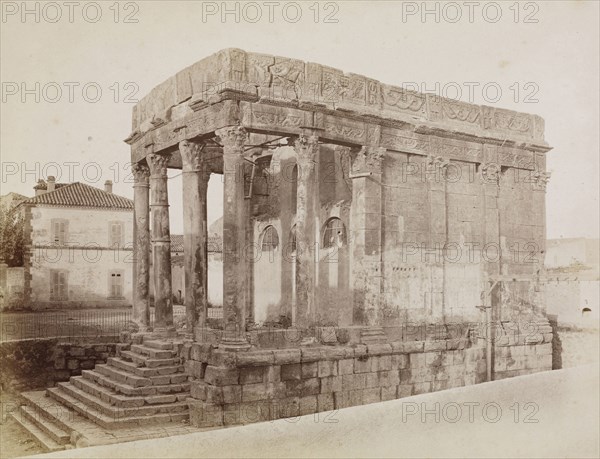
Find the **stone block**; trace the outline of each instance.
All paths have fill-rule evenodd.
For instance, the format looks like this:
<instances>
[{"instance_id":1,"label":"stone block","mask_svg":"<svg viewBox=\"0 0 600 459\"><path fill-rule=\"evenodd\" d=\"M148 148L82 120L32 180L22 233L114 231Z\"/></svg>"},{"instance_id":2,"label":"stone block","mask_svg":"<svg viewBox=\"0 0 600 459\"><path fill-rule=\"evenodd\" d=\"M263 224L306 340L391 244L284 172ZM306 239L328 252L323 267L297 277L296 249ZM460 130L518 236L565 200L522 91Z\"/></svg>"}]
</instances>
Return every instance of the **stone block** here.
<instances>
[{"instance_id":1,"label":"stone block","mask_svg":"<svg viewBox=\"0 0 600 459\"><path fill-rule=\"evenodd\" d=\"M275 406L274 415L278 418L288 418L300 416L299 415L300 410L299 405L299 397L287 397L279 400Z\"/></svg>"},{"instance_id":2,"label":"stone block","mask_svg":"<svg viewBox=\"0 0 600 459\"><path fill-rule=\"evenodd\" d=\"M184 364L185 371L191 376L198 379L204 379L205 370L207 365L199 361L193 360L187 360Z\"/></svg>"},{"instance_id":3,"label":"stone block","mask_svg":"<svg viewBox=\"0 0 600 459\"><path fill-rule=\"evenodd\" d=\"M424 351L424 341L407 341L405 342L400 342L392 343L393 348L395 352L407 354L418 353Z\"/></svg>"},{"instance_id":4,"label":"stone block","mask_svg":"<svg viewBox=\"0 0 600 459\"><path fill-rule=\"evenodd\" d=\"M321 360L322 356L321 355L321 348L319 347L314 348L308 347L306 348L302 348L301 351L301 360L303 363L306 362L315 362L319 360Z\"/></svg>"},{"instance_id":5,"label":"stone block","mask_svg":"<svg viewBox=\"0 0 600 459\"><path fill-rule=\"evenodd\" d=\"M268 382L281 382L281 366L277 365L273 365L266 367L265 374L265 381Z\"/></svg>"},{"instance_id":6,"label":"stone block","mask_svg":"<svg viewBox=\"0 0 600 459\"><path fill-rule=\"evenodd\" d=\"M79 368L80 364L78 359L68 359L67 364L67 369L71 370L75 370Z\"/></svg>"},{"instance_id":7,"label":"stone block","mask_svg":"<svg viewBox=\"0 0 600 459\"><path fill-rule=\"evenodd\" d=\"M338 375L353 374L354 372L354 359L343 359L338 361Z\"/></svg>"},{"instance_id":8,"label":"stone block","mask_svg":"<svg viewBox=\"0 0 600 459\"><path fill-rule=\"evenodd\" d=\"M299 402L299 414L304 415L316 413L318 411L317 406L318 408L317 396L312 395L308 396L300 397Z\"/></svg>"},{"instance_id":9,"label":"stone block","mask_svg":"<svg viewBox=\"0 0 600 459\"><path fill-rule=\"evenodd\" d=\"M238 403L242 401L242 385L231 385L229 386L223 386L222 389L223 399L223 403L226 404Z\"/></svg>"},{"instance_id":10,"label":"stone block","mask_svg":"<svg viewBox=\"0 0 600 459\"><path fill-rule=\"evenodd\" d=\"M424 352L438 351L442 351L447 349L446 342L445 340L438 340L436 341L425 341L424 346Z\"/></svg>"},{"instance_id":11,"label":"stone block","mask_svg":"<svg viewBox=\"0 0 600 459\"><path fill-rule=\"evenodd\" d=\"M242 402L251 402L263 400L279 399L286 396L286 383L258 383L256 384L248 384L242 386Z\"/></svg>"},{"instance_id":12,"label":"stone block","mask_svg":"<svg viewBox=\"0 0 600 459\"><path fill-rule=\"evenodd\" d=\"M432 382L432 391L439 391L448 389L448 381L447 379L445 380L436 380Z\"/></svg>"},{"instance_id":13,"label":"stone block","mask_svg":"<svg viewBox=\"0 0 600 459\"><path fill-rule=\"evenodd\" d=\"M399 383L401 384L405 384L410 382L412 378L412 371L409 369L402 369L404 370L399 370Z\"/></svg>"},{"instance_id":14,"label":"stone block","mask_svg":"<svg viewBox=\"0 0 600 459\"><path fill-rule=\"evenodd\" d=\"M96 362L93 360L85 360L80 362L80 368L84 370L90 370L94 368Z\"/></svg>"},{"instance_id":15,"label":"stone block","mask_svg":"<svg viewBox=\"0 0 600 459\"><path fill-rule=\"evenodd\" d=\"M397 386L395 385L393 386L385 387L381 387L381 401L387 401L396 399L397 390Z\"/></svg>"},{"instance_id":16,"label":"stone block","mask_svg":"<svg viewBox=\"0 0 600 459\"><path fill-rule=\"evenodd\" d=\"M255 351L239 352L237 358L238 366L242 367L249 366L261 366L270 365L274 364L274 351L269 351L264 350L262 351Z\"/></svg>"},{"instance_id":17,"label":"stone block","mask_svg":"<svg viewBox=\"0 0 600 459\"><path fill-rule=\"evenodd\" d=\"M357 390L352 390L348 392L349 401L350 405L348 406L358 406L364 404L364 394L363 396L364 389L359 389Z\"/></svg>"},{"instance_id":18,"label":"stone block","mask_svg":"<svg viewBox=\"0 0 600 459\"><path fill-rule=\"evenodd\" d=\"M299 396L318 395L320 392L320 382L319 378L310 378L308 379L303 379L299 381L293 380L289 380L285 382L286 388L286 396Z\"/></svg>"},{"instance_id":19,"label":"stone block","mask_svg":"<svg viewBox=\"0 0 600 459\"><path fill-rule=\"evenodd\" d=\"M301 362L301 353L300 349L279 349L273 351L274 357L274 363L277 365L292 364Z\"/></svg>"},{"instance_id":20,"label":"stone block","mask_svg":"<svg viewBox=\"0 0 600 459\"><path fill-rule=\"evenodd\" d=\"M391 365L392 369L398 370L408 368L409 363L409 359L408 355L404 354L395 354L391 356Z\"/></svg>"},{"instance_id":21,"label":"stone block","mask_svg":"<svg viewBox=\"0 0 600 459\"><path fill-rule=\"evenodd\" d=\"M215 367L232 368L238 368L238 353L234 352L227 351L220 349L212 349L209 356L207 361L208 365Z\"/></svg>"},{"instance_id":22,"label":"stone block","mask_svg":"<svg viewBox=\"0 0 600 459\"><path fill-rule=\"evenodd\" d=\"M183 373L184 374L173 374L169 376L170 380L170 384L179 384L184 383L188 381L189 377L187 374Z\"/></svg>"},{"instance_id":23,"label":"stone block","mask_svg":"<svg viewBox=\"0 0 600 459\"><path fill-rule=\"evenodd\" d=\"M342 377L342 391L358 390L363 390L366 386L366 375L364 374L344 375Z\"/></svg>"},{"instance_id":24,"label":"stone block","mask_svg":"<svg viewBox=\"0 0 600 459\"><path fill-rule=\"evenodd\" d=\"M54 360L54 368L58 370L63 369L65 369L67 364L66 363L66 359L63 357L59 357Z\"/></svg>"},{"instance_id":25,"label":"stone block","mask_svg":"<svg viewBox=\"0 0 600 459\"><path fill-rule=\"evenodd\" d=\"M366 404L372 403L376 403L381 401L381 388L377 387L373 388L367 388L363 390L363 403Z\"/></svg>"},{"instance_id":26,"label":"stone block","mask_svg":"<svg viewBox=\"0 0 600 459\"><path fill-rule=\"evenodd\" d=\"M361 357L366 356L367 354L367 346L363 344L357 344L354 348L354 355L355 359Z\"/></svg>"},{"instance_id":27,"label":"stone block","mask_svg":"<svg viewBox=\"0 0 600 459\"><path fill-rule=\"evenodd\" d=\"M223 388L219 386L206 385L206 402L211 404L220 405L224 404L223 392Z\"/></svg>"},{"instance_id":28,"label":"stone block","mask_svg":"<svg viewBox=\"0 0 600 459\"><path fill-rule=\"evenodd\" d=\"M392 355L380 355L382 356L373 357L371 364L371 371L386 371L391 370L392 366Z\"/></svg>"},{"instance_id":29,"label":"stone block","mask_svg":"<svg viewBox=\"0 0 600 459\"><path fill-rule=\"evenodd\" d=\"M321 348L321 358L328 360L338 360L352 358L354 357L354 348L347 346L329 346Z\"/></svg>"},{"instance_id":30,"label":"stone block","mask_svg":"<svg viewBox=\"0 0 600 459\"><path fill-rule=\"evenodd\" d=\"M302 379L315 378L318 376L318 362L314 361L316 362L305 362L301 363L301 371Z\"/></svg>"},{"instance_id":31,"label":"stone block","mask_svg":"<svg viewBox=\"0 0 600 459\"><path fill-rule=\"evenodd\" d=\"M239 370L231 368L217 367L211 365L206 366L204 380L209 384L220 386L229 385L234 385L239 383Z\"/></svg>"},{"instance_id":32,"label":"stone block","mask_svg":"<svg viewBox=\"0 0 600 459\"><path fill-rule=\"evenodd\" d=\"M246 384L252 384L265 382L265 377L266 367L247 367L240 369L240 376L239 383L243 385Z\"/></svg>"},{"instance_id":33,"label":"stone block","mask_svg":"<svg viewBox=\"0 0 600 459\"><path fill-rule=\"evenodd\" d=\"M202 381L190 381L190 393L191 397L199 400L206 401L207 394L206 387L206 383Z\"/></svg>"},{"instance_id":34,"label":"stone block","mask_svg":"<svg viewBox=\"0 0 600 459\"><path fill-rule=\"evenodd\" d=\"M388 355L392 353L392 348L391 344L385 343L375 343L373 344L368 344L367 347L367 354L376 356L383 355Z\"/></svg>"},{"instance_id":35,"label":"stone block","mask_svg":"<svg viewBox=\"0 0 600 459\"><path fill-rule=\"evenodd\" d=\"M402 398L412 396L413 394L414 385L410 384L399 384L397 388L397 398Z\"/></svg>"},{"instance_id":36,"label":"stone block","mask_svg":"<svg viewBox=\"0 0 600 459\"><path fill-rule=\"evenodd\" d=\"M372 371L371 368L372 362L372 358L364 356L363 357L355 358L354 361L354 373L367 373Z\"/></svg>"},{"instance_id":37,"label":"stone block","mask_svg":"<svg viewBox=\"0 0 600 459\"><path fill-rule=\"evenodd\" d=\"M317 412L331 411L335 409L334 398L333 393L322 393L317 396Z\"/></svg>"},{"instance_id":38,"label":"stone block","mask_svg":"<svg viewBox=\"0 0 600 459\"><path fill-rule=\"evenodd\" d=\"M246 424L259 422L263 422L272 420L271 411L272 407L270 402L260 401L248 402L235 405L239 406L240 420L241 424Z\"/></svg>"},{"instance_id":39,"label":"stone block","mask_svg":"<svg viewBox=\"0 0 600 459\"><path fill-rule=\"evenodd\" d=\"M83 347L77 346L72 346L69 351L69 355L75 357L81 357L85 356L85 350Z\"/></svg>"},{"instance_id":40,"label":"stone block","mask_svg":"<svg viewBox=\"0 0 600 459\"><path fill-rule=\"evenodd\" d=\"M552 347L551 343L546 343L548 344L540 344L535 347L535 353L538 355L551 355L552 353Z\"/></svg>"},{"instance_id":41,"label":"stone block","mask_svg":"<svg viewBox=\"0 0 600 459\"><path fill-rule=\"evenodd\" d=\"M189 402L190 423L192 426L201 428L223 426L223 407L218 405L211 405L199 400L198 402Z\"/></svg>"},{"instance_id":42,"label":"stone block","mask_svg":"<svg viewBox=\"0 0 600 459\"><path fill-rule=\"evenodd\" d=\"M294 380L298 380L302 379L301 363L295 364L286 364L281 366L281 381Z\"/></svg>"},{"instance_id":43,"label":"stone block","mask_svg":"<svg viewBox=\"0 0 600 459\"><path fill-rule=\"evenodd\" d=\"M421 382L419 383L415 383L413 387L413 395L417 395L431 392L431 382Z\"/></svg>"},{"instance_id":44,"label":"stone block","mask_svg":"<svg viewBox=\"0 0 600 459\"><path fill-rule=\"evenodd\" d=\"M365 387L368 388L372 388L379 387L379 374L376 372L372 372L370 373L366 373L366 383Z\"/></svg>"},{"instance_id":45,"label":"stone block","mask_svg":"<svg viewBox=\"0 0 600 459\"><path fill-rule=\"evenodd\" d=\"M338 373L338 362L330 360L323 360L318 362L318 377L320 378L330 376L336 376Z\"/></svg>"},{"instance_id":46,"label":"stone block","mask_svg":"<svg viewBox=\"0 0 600 459\"><path fill-rule=\"evenodd\" d=\"M334 403L335 409L341 409L346 408L352 406L350 402L349 393L348 391L344 391L340 392L335 392L333 395L334 399Z\"/></svg>"},{"instance_id":47,"label":"stone block","mask_svg":"<svg viewBox=\"0 0 600 459\"><path fill-rule=\"evenodd\" d=\"M324 394L342 391L342 376L330 376L328 377L321 378L320 385L320 393Z\"/></svg>"}]
</instances>

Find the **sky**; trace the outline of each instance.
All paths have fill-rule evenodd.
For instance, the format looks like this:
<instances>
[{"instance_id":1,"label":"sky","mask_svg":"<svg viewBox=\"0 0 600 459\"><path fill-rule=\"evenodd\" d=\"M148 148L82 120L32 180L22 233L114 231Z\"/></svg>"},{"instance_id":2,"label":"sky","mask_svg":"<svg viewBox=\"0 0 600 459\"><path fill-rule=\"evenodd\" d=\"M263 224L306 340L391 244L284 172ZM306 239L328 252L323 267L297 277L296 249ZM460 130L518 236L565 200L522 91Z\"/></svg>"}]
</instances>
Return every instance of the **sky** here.
<instances>
[{"instance_id":1,"label":"sky","mask_svg":"<svg viewBox=\"0 0 600 459\"><path fill-rule=\"evenodd\" d=\"M113 180L115 193L132 198L131 177L128 173L130 149L123 141L131 132L131 112L135 101L178 71L219 50L230 47L316 62L393 84L424 90L465 101L538 114L545 119L546 141L554 148L548 154L548 169L553 172L547 190L547 237L599 237L599 210L599 3L595 1L507 2L408 2L380 1L358 2L226 2L229 13L223 15L222 2L167 1L107 2L65 2L25 2L2 2L0 57L2 88L0 152L2 165L1 195L12 191L32 196L36 180L54 174L58 181L83 181L102 188L105 180ZM180 171L170 171L171 232L182 233L182 200ZM218 218L222 211L222 177L214 175L209 184L209 222Z\"/></svg>"}]
</instances>

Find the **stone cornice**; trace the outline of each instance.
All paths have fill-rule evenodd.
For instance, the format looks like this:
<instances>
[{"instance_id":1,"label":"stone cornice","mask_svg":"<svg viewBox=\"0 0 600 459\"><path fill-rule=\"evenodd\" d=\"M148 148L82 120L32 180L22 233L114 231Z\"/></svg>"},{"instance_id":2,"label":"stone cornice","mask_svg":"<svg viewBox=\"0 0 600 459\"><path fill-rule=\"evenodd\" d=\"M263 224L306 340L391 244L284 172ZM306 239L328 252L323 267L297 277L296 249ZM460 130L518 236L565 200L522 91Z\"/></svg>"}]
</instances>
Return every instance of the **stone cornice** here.
<instances>
[{"instance_id":1,"label":"stone cornice","mask_svg":"<svg viewBox=\"0 0 600 459\"><path fill-rule=\"evenodd\" d=\"M317 113L342 115L382 125L390 123L401 130L408 125L460 135L465 135L472 139L523 146L538 151L547 151L549 147L544 140L544 120L539 116L493 107L475 105L434 95L409 91L397 86L388 85L361 75L350 74L328 67L287 58L246 52L238 49L225 49L183 70L156 87L133 108L133 131L126 141L130 144L135 144L148 133L163 128L176 129L178 125L189 125L184 120L191 114L200 112L222 102L232 101L236 104L243 103L293 108ZM224 127L226 123L215 127Z\"/></svg>"}]
</instances>

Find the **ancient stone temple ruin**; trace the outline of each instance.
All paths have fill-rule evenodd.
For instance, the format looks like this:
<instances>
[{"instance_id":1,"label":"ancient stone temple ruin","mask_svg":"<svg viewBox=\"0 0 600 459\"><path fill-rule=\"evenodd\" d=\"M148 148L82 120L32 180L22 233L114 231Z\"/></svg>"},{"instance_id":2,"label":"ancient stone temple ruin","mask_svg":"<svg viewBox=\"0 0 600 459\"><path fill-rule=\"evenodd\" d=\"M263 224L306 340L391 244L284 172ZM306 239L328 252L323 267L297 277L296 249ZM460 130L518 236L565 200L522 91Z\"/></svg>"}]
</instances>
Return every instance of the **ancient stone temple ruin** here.
<instances>
[{"instance_id":1,"label":"ancient stone temple ruin","mask_svg":"<svg viewBox=\"0 0 600 459\"><path fill-rule=\"evenodd\" d=\"M142 330L128 351L124 343L118 357L74 382L80 401L105 396L108 408L122 406L132 396L140 409L185 405L193 426L231 425L326 411L551 369L553 332L544 312L544 273L546 153L551 149L544 140L544 122L541 117L418 93L315 63L228 49L201 60L160 84L135 106L129 143L134 171L135 228L134 311ZM173 325L167 168L183 171L186 333L177 332ZM207 184L210 173L223 175L223 318L207 318ZM148 329L150 257L155 281L153 330ZM182 363L188 381L159 376L161 367L181 373ZM145 396L143 389L156 384L172 397Z\"/></svg>"}]
</instances>

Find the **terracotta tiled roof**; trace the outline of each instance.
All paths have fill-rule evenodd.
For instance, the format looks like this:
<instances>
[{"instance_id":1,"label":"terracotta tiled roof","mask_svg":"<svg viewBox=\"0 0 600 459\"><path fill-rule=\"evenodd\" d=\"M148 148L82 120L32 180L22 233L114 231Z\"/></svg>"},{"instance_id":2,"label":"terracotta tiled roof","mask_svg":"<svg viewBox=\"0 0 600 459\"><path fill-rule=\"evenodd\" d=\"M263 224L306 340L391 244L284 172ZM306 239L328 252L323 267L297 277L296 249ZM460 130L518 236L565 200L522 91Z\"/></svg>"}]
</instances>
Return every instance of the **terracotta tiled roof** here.
<instances>
[{"instance_id":1,"label":"terracotta tiled roof","mask_svg":"<svg viewBox=\"0 0 600 459\"><path fill-rule=\"evenodd\" d=\"M45 193L23 201L22 204L39 204L63 206L89 207L100 208L108 208L133 209L134 205L132 200L121 196L116 195L80 182L77 182L62 186L54 191Z\"/></svg>"}]
</instances>

